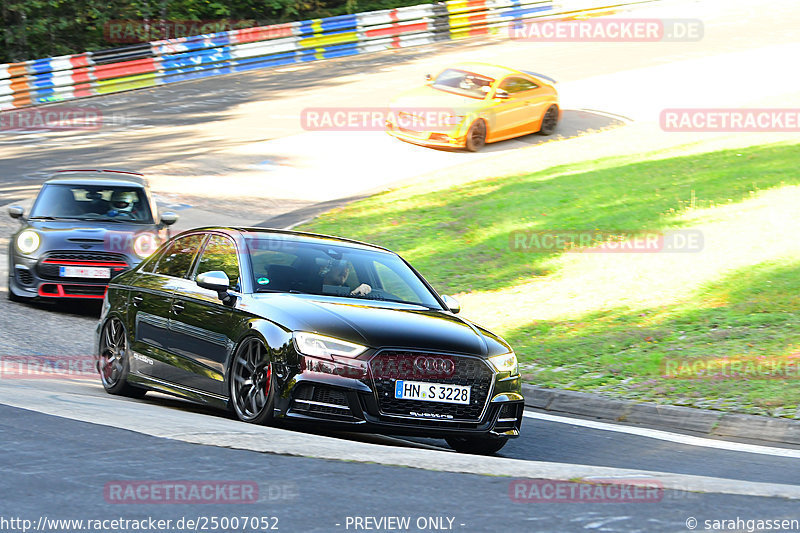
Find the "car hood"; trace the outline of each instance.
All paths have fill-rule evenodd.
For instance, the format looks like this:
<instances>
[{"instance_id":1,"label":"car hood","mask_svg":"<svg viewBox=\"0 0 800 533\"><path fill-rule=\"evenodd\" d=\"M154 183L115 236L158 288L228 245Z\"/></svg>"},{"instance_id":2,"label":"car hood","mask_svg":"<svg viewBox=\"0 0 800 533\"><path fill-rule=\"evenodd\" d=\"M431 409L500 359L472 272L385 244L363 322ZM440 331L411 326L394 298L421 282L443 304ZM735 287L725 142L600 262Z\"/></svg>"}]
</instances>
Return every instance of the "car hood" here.
<instances>
[{"instance_id":1,"label":"car hood","mask_svg":"<svg viewBox=\"0 0 800 533\"><path fill-rule=\"evenodd\" d=\"M163 231L159 231L156 225L150 224L141 224L92 221L62 220L28 220L24 229L33 229L40 235L41 243L36 253L52 250L82 250L100 252L111 252L120 253L131 257L138 261L138 257L134 253L134 244L138 235L145 234L156 240L148 246L161 242L167 236Z\"/></svg>"},{"instance_id":2,"label":"car hood","mask_svg":"<svg viewBox=\"0 0 800 533\"><path fill-rule=\"evenodd\" d=\"M295 331L313 332L376 348L404 348L488 356L507 352L511 349L501 338L453 314L417 306L341 298L331 298L306 295L282 294L263 294L254 296L252 312L274 320Z\"/></svg>"},{"instance_id":3,"label":"car hood","mask_svg":"<svg viewBox=\"0 0 800 533\"><path fill-rule=\"evenodd\" d=\"M402 93L393 100L391 104L392 111L408 111L406 112L433 110L443 110L452 111L454 115L462 115L474 112L486 106L487 101L468 97L433 88L429 84L421 87Z\"/></svg>"}]
</instances>

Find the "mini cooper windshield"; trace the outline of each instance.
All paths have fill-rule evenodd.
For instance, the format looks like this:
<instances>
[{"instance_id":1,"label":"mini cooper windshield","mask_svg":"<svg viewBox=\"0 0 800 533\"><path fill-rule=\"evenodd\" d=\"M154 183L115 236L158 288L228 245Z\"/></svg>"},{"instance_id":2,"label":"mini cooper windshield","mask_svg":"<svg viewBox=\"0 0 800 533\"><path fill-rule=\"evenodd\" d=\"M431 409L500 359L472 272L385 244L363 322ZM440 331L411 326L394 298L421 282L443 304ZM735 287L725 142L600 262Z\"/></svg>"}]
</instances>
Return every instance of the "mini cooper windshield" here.
<instances>
[{"instance_id":1,"label":"mini cooper windshield","mask_svg":"<svg viewBox=\"0 0 800 533\"><path fill-rule=\"evenodd\" d=\"M427 286L411 268L395 254L353 247L267 237L252 235L246 239L251 258L256 292L283 292L322 295L396 302L423 306L434 309L443 309Z\"/></svg>"},{"instance_id":2,"label":"mini cooper windshield","mask_svg":"<svg viewBox=\"0 0 800 533\"><path fill-rule=\"evenodd\" d=\"M144 189L135 185L125 186L61 184L48 184L41 190L30 215L30 219L54 219L105 221L148 224L153 224L153 220Z\"/></svg>"}]
</instances>

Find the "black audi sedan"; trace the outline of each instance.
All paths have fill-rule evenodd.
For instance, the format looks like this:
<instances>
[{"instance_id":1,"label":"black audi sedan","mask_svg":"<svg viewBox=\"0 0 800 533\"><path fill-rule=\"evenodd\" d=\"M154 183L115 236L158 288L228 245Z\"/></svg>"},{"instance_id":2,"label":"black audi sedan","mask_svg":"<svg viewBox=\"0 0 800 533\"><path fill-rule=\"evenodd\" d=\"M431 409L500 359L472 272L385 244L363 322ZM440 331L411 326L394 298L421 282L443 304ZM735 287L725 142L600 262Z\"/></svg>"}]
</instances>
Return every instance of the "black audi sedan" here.
<instances>
[{"instance_id":1,"label":"black audi sedan","mask_svg":"<svg viewBox=\"0 0 800 533\"><path fill-rule=\"evenodd\" d=\"M492 454L519 433L524 406L516 356L504 339L458 316L458 303L448 296L440 297L427 281L397 254L383 248L351 240L299 232L251 228L213 227L187 231L173 238L139 266L111 280L96 333L98 371L107 392L141 398L148 389L164 392L209 405L229 409L242 421L264 424L280 421L294 421L332 429L443 438L457 451Z\"/></svg>"},{"instance_id":2,"label":"black audi sedan","mask_svg":"<svg viewBox=\"0 0 800 533\"><path fill-rule=\"evenodd\" d=\"M144 177L138 173L115 170L66 170L58 172L42 185L28 217L21 206L8 207L9 215L21 222L20 228L12 235L8 253L9 269L8 298L14 301L41 299L102 299L110 278L131 268L157 249L158 245L167 239L167 227L177 221L177 215L165 211L160 218Z\"/></svg>"}]
</instances>

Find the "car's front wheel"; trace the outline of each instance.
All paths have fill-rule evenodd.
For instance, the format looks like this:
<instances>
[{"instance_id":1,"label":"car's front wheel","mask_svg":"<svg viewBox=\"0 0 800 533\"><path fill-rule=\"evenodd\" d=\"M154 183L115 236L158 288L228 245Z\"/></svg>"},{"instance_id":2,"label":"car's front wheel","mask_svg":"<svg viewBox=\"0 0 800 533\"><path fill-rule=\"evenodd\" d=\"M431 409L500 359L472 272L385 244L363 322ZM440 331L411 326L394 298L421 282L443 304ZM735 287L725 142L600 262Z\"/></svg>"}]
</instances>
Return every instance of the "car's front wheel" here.
<instances>
[{"instance_id":1,"label":"car's front wheel","mask_svg":"<svg viewBox=\"0 0 800 533\"><path fill-rule=\"evenodd\" d=\"M230 385L230 400L231 406L237 417L243 421L256 424L270 424L274 418L274 409L275 381L266 347L261 340L255 337L250 337L241 343L234 356L229 379Z\"/></svg>"},{"instance_id":2,"label":"car's front wheel","mask_svg":"<svg viewBox=\"0 0 800 533\"><path fill-rule=\"evenodd\" d=\"M141 398L146 394L146 390L129 384L127 380L129 369L127 342L124 326L120 320L114 317L108 320L103 327L100 339L98 368L103 386L108 393L116 395L121 395L134 398Z\"/></svg>"},{"instance_id":3,"label":"car's front wheel","mask_svg":"<svg viewBox=\"0 0 800 533\"><path fill-rule=\"evenodd\" d=\"M465 146L468 151L477 152L485 146L487 132L486 123L483 119L478 119L469 128L466 138L466 144Z\"/></svg>"},{"instance_id":4,"label":"car's front wheel","mask_svg":"<svg viewBox=\"0 0 800 533\"><path fill-rule=\"evenodd\" d=\"M503 437L464 436L464 437L459 436L457 437L447 437L446 440L449 446L457 452L484 455L490 455L496 453L507 443L508 439Z\"/></svg>"}]
</instances>

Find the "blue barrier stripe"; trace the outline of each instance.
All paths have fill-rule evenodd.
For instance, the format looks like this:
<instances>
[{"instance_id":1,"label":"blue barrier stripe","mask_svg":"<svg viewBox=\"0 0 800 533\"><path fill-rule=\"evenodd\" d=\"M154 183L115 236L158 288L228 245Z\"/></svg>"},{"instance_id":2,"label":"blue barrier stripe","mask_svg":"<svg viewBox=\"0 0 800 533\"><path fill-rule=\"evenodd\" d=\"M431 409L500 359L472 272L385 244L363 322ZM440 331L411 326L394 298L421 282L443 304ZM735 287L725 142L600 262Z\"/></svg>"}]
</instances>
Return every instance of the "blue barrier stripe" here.
<instances>
[{"instance_id":1,"label":"blue barrier stripe","mask_svg":"<svg viewBox=\"0 0 800 533\"><path fill-rule=\"evenodd\" d=\"M511 8L506 11L501 11L498 15L501 17L511 18L509 17L519 18L527 14L534 13L551 10L553 6L547 5L546 5L529 8L521 9Z\"/></svg>"},{"instance_id":2,"label":"blue barrier stripe","mask_svg":"<svg viewBox=\"0 0 800 533\"><path fill-rule=\"evenodd\" d=\"M51 72L50 62L52 58L47 58L45 59L40 59L34 61L28 65L28 72L31 73L41 75L41 74Z\"/></svg>"},{"instance_id":3,"label":"blue barrier stripe","mask_svg":"<svg viewBox=\"0 0 800 533\"><path fill-rule=\"evenodd\" d=\"M273 57L265 58L251 58L254 59L258 59L255 61L238 61L234 68L235 71L244 71L263 68L267 67L271 67L297 63L297 58L293 55L290 57L283 57L277 59Z\"/></svg>"}]
</instances>

